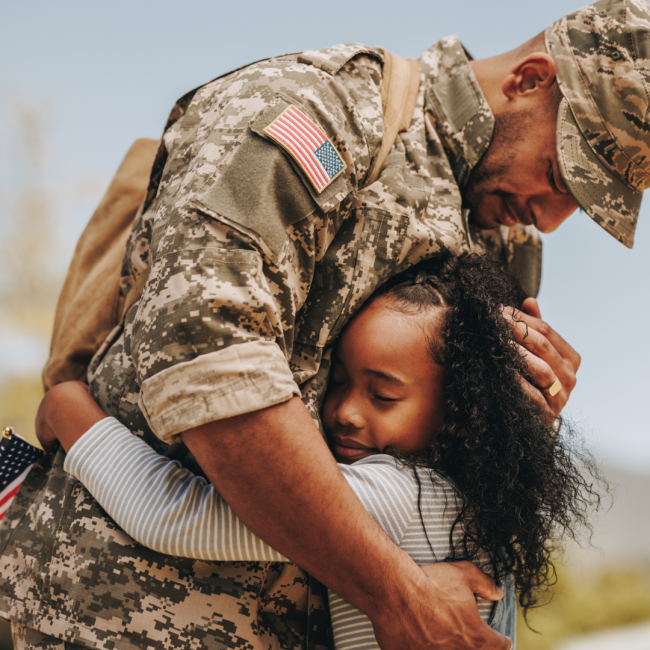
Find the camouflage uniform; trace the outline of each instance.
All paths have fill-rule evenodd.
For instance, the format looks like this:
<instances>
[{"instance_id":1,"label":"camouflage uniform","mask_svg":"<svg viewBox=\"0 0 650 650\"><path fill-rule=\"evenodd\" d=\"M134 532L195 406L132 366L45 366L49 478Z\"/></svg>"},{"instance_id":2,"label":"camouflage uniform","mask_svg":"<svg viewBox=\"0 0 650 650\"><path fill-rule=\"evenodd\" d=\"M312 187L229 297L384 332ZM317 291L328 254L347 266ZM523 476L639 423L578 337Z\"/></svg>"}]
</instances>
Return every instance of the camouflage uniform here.
<instances>
[{"instance_id":1,"label":"camouflage uniform","mask_svg":"<svg viewBox=\"0 0 650 650\"><path fill-rule=\"evenodd\" d=\"M534 232L499 230L484 235L469 225L460 195L470 171L488 147L495 123L458 40L449 37L431 47L420 59L421 85L411 127L399 135L378 180L364 189L364 180L381 143L383 125L381 101L382 51L359 45L345 45L258 62L217 79L180 99L172 111L155 164L147 196L139 213L125 254L122 289L126 293L148 276L141 298L96 356L90 370L90 391L103 407L160 452L200 471L178 438L180 432L203 423L269 407L300 393L316 423L327 374L329 348L348 319L382 281L425 258L477 248L507 255L515 268L521 267L533 294L538 280L524 268L528 259L538 262L539 241ZM61 450L30 474L0 530L0 615L78 645L105 648L327 648L329 623L321 586L293 564L251 562L217 563L163 556L136 544L112 522L79 482L64 473ZM296 106L326 134L347 167L319 193L287 153L263 131L290 105Z\"/></svg>"}]
</instances>

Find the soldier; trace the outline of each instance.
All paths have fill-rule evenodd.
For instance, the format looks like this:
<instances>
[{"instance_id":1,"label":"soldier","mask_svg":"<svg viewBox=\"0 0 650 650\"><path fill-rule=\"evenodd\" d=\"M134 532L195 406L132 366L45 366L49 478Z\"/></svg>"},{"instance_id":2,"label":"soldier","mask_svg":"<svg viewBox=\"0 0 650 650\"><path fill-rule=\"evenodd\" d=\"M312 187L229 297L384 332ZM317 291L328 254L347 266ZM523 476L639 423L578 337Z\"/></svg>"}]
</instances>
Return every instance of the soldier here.
<instances>
[{"instance_id":1,"label":"soldier","mask_svg":"<svg viewBox=\"0 0 650 650\"><path fill-rule=\"evenodd\" d=\"M446 37L419 58L421 78L413 119L397 139L376 181L366 185L381 145L384 125L381 98L384 52L357 44L269 59L232 72L182 97L172 111L124 258L122 292L142 286L142 295L94 359L89 372L90 392L103 408L138 433L157 450L199 471L199 466L251 529L296 564L203 562L163 556L140 547L114 525L83 487L63 471L63 452L48 457L29 476L0 529L0 614L12 620L17 648L327 648L329 641L321 581L370 616L382 648L508 648L511 641L480 621L473 594L496 600L500 595L491 580L467 563L430 565L424 573L388 540L349 490L319 432L318 411L327 376L331 346L346 321L381 282L414 263L442 252L477 249L506 257L528 295L537 293L539 246L534 227L550 233L579 206L612 235L631 247L642 192L648 185L648 66L650 8L644 0L603 0L566 17L517 50L483 61L470 61L458 39ZM528 301L516 329L529 354L530 396L553 415L558 415L574 385L579 355L539 318L535 302Z\"/></svg>"}]
</instances>

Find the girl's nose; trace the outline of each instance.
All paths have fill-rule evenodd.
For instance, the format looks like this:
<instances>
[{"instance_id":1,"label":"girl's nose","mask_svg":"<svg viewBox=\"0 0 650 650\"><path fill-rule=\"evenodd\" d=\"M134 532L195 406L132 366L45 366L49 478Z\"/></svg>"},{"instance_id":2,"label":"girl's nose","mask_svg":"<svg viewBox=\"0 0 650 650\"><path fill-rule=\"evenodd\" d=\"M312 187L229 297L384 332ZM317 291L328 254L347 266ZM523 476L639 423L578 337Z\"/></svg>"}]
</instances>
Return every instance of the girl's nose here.
<instances>
[{"instance_id":1,"label":"girl's nose","mask_svg":"<svg viewBox=\"0 0 650 650\"><path fill-rule=\"evenodd\" d=\"M353 394L349 393L342 398L337 407L335 413L335 418L337 423L342 426L352 426L356 428L361 428L363 424L363 419L361 410L359 407L358 401Z\"/></svg>"}]
</instances>

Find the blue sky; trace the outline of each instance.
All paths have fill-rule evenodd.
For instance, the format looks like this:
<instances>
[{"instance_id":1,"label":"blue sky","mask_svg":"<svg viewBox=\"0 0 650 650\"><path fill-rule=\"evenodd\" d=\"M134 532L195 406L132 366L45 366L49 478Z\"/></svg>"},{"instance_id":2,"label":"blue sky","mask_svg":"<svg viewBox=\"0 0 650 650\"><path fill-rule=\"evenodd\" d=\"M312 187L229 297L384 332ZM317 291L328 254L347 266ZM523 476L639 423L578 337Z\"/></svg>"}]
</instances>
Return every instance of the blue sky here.
<instances>
[{"instance_id":1,"label":"blue sky","mask_svg":"<svg viewBox=\"0 0 650 650\"><path fill-rule=\"evenodd\" d=\"M271 55L353 41L384 46L400 55L416 57L440 37L456 33L475 58L490 56L515 47L582 3L549 0L543 3L474 0L355 3L337 0L317 5L298 2L238 2L115 0L109 3L69 1L4 3L0 28L0 148L11 139L11 111L16 102L41 106L48 134L45 176L51 188L87 187L81 199L69 203L57 220L61 265L70 257L75 240L131 141L140 136L158 137L174 100L188 90L232 68ZM650 346L646 333L650 316L646 285L650 272L650 202L642 210L635 248L630 252L578 212L557 232L545 238L544 271L540 299L543 315L584 356L578 383L566 412L584 425L596 454L607 461L640 472L650 472L650 431L644 410L649 391ZM16 336L10 345L0 334L0 351L5 367L40 365L46 350ZM16 172L12 167L0 169L7 178Z\"/></svg>"}]
</instances>

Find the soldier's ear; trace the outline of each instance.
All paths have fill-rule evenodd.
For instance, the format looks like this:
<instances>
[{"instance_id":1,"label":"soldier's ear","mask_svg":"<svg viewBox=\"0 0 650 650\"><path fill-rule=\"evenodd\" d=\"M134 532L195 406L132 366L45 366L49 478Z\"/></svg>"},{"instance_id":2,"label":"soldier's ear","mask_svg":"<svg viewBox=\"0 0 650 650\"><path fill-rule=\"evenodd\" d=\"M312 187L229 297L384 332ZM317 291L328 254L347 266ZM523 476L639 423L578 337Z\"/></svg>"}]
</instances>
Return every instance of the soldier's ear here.
<instances>
[{"instance_id":1,"label":"soldier's ear","mask_svg":"<svg viewBox=\"0 0 650 650\"><path fill-rule=\"evenodd\" d=\"M556 75L556 65L554 59L548 54L544 52L532 53L521 59L515 64L501 86L503 94L511 101L515 101L519 98L529 97L549 88L554 84Z\"/></svg>"}]
</instances>

